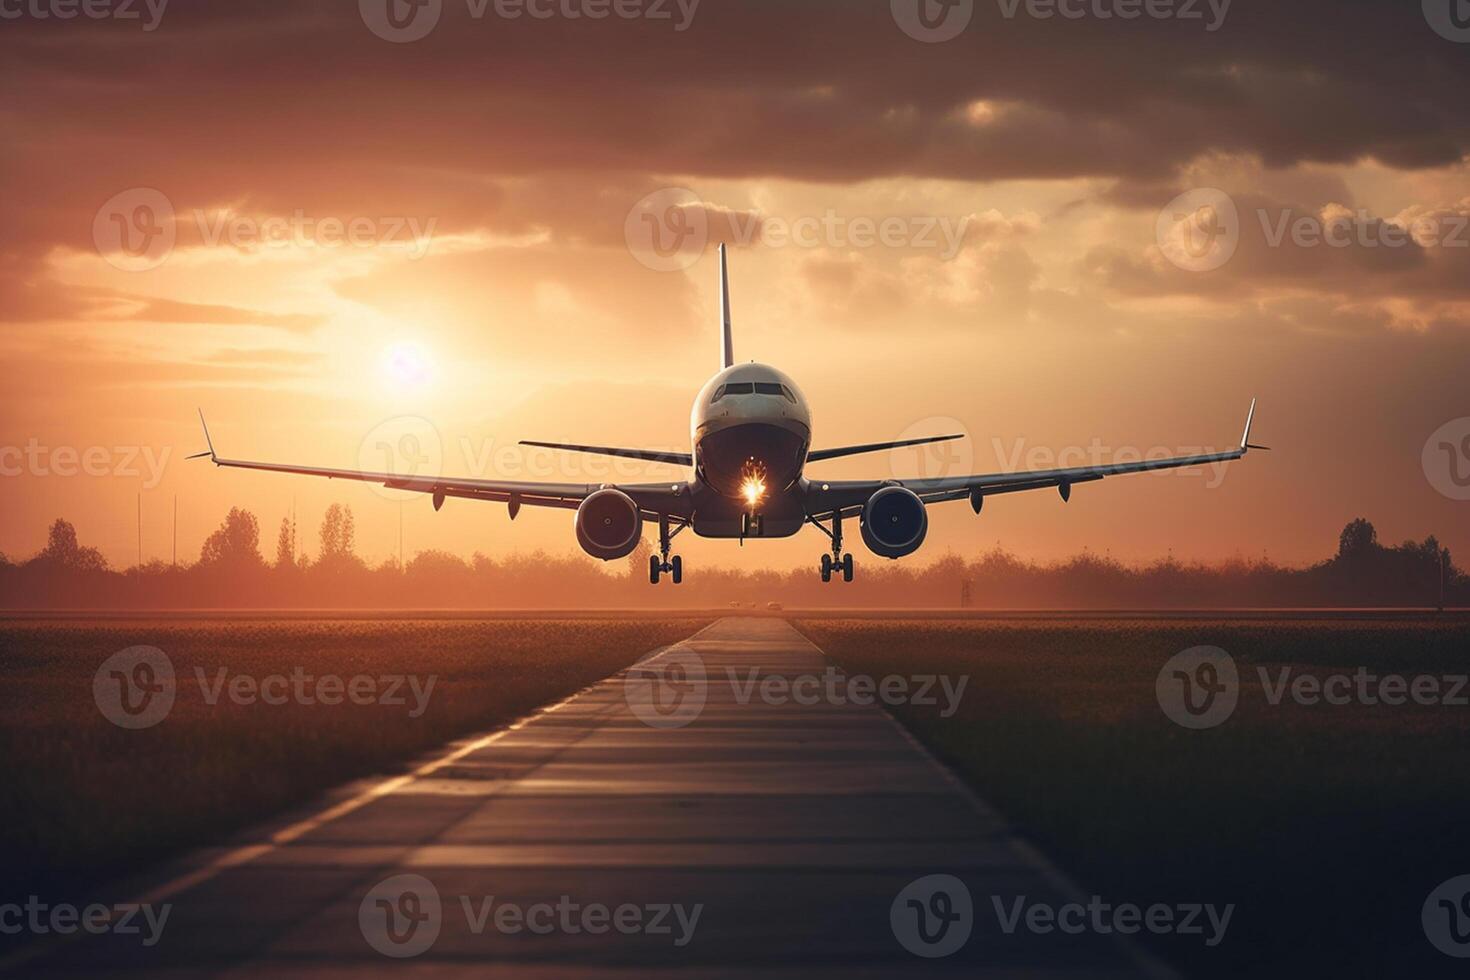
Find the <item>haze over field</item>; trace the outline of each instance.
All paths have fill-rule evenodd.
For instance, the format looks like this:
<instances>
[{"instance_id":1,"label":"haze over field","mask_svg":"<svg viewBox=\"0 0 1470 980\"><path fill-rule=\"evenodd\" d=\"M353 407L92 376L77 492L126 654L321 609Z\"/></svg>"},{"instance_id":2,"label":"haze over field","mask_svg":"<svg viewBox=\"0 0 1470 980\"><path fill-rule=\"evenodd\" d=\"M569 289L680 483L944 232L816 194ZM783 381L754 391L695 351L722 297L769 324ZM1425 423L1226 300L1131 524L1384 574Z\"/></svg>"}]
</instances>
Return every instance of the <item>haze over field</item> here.
<instances>
[{"instance_id":1,"label":"haze over field","mask_svg":"<svg viewBox=\"0 0 1470 980\"><path fill-rule=\"evenodd\" d=\"M689 401L717 364L713 244L730 242L737 358L770 361L795 377L813 403L818 447L960 431L971 436L953 455L882 454L814 465L812 476L846 477L1014 469L1235 444L1250 397L1261 398L1254 439L1275 448L1219 472L1131 477L1080 487L1066 506L1049 492L993 499L978 520L962 503L936 506L922 561L1003 546L1027 559L1052 560L1089 548L1124 559L1257 557L1302 564L1322 557L1349 519L1370 513L1386 542L1427 537L1470 554L1470 428L1435 434L1470 413L1465 374L1470 358L1470 48L1436 29L1418 3L1237 2L1200 19L1032 18L1025 7L980 2L951 38L926 42L898 3L666 4L661 16L518 16L447 1L423 37L410 41L361 6L235 2L167 5L156 22L25 15L2 24L5 153L0 154L0 353L8 370L0 401L0 551L16 559L42 549L50 520L63 515L116 566L136 561L138 494L142 496L144 558L169 558L173 498L178 497L180 555L191 558L233 504L258 514L267 539L292 507L313 528L331 502L352 505L359 552L375 563L397 552L401 513L408 551L577 553L568 512L525 510L512 526L502 505L394 499L371 487L214 468L182 457L204 448L193 410L202 405L224 455L372 469L408 446L450 474L595 482L674 478L678 471L522 453L519 438L687 449ZM778 543L678 542L690 568L813 565L824 539L807 533ZM1196 247L1204 187L1237 210L1231 254Z\"/></svg>"}]
</instances>

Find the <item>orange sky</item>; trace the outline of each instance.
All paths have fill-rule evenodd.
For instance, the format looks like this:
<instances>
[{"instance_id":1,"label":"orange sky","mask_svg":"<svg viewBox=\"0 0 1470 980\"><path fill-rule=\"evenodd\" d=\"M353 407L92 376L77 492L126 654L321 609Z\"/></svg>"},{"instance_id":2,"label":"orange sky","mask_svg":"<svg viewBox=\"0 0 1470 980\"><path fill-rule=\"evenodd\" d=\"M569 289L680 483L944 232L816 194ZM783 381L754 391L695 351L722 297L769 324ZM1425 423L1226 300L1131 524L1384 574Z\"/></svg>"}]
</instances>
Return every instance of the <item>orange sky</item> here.
<instances>
[{"instance_id":1,"label":"orange sky","mask_svg":"<svg viewBox=\"0 0 1470 980\"><path fill-rule=\"evenodd\" d=\"M1367 515L1390 542L1435 533L1462 557L1470 552L1470 522L1452 479L1424 461L1431 433L1470 414L1470 178L1464 98L1469 49L1433 32L1414 3L1395 11L1306 2L1289 11L1237 10L1212 34L1185 24L1006 20L982 4L960 37L928 44L905 35L886 4L814 4L783 12L705 0L684 31L654 20L476 19L451 2L425 39L397 44L376 37L350 3L333 12L288 3L180 4L148 32L133 23L23 19L0 24L1 133L0 345L7 369L0 434L0 551L14 559L39 549L49 520L64 515L117 566L136 560L136 496L142 493L144 558L169 557L172 500L179 498L179 556L189 559L232 504L256 512L267 552L294 501L310 553L321 511L338 500L354 507L361 553L375 560L396 552L401 510L409 550L574 552L570 512L525 510L512 526L502 505L394 499L371 487L220 469L182 458L204 447L193 411L203 407L222 455L347 467L381 465L382 446L410 431L445 473L591 482L672 478L674 469L520 452L519 438L685 449L692 396L717 366L713 244L729 240L737 358L770 362L795 377L813 404L817 447L963 430L970 437L952 458L880 454L813 466L812 476L901 476L935 465L978 472L1234 445L1250 397L1260 397L1255 439L1275 448L1213 473L1125 477L1079 488L1066 505L1052 491L993 498L977 519L963 503L936 505L920 561L995 545L1041 559L1092 549L1128 559L1260 555L1297 563L1327 555L1346 520ZM1192 188L1218 188L1237 209L1238 243L1218 269L1178 244L1203 213L1170 202ZM825 549L818 533L749 545L680 539L689 564L810 564ZM692 229L684 253L659 260L640 236L639 204L666 188L654 203ZM1342 247L1273 235L1298 221L1352 232ZM1323 44L1308 10L1329 11L1338 43ZM1385 245L1401 227L1417 238Z\"/></svg>"}]
</instances>

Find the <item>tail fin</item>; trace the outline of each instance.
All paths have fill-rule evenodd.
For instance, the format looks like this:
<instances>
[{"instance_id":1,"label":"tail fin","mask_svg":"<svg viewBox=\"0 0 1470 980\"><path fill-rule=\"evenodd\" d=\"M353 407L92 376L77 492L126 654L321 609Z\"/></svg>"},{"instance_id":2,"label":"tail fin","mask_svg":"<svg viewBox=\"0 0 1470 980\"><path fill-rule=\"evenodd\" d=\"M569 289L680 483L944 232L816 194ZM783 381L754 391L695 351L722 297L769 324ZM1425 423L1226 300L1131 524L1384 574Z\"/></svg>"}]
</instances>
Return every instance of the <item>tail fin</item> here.
<instances>
[{"instance_id":1,"label":"tail fin","mask_svg":"<svg viewBox=\"0 0 1470 980\"><path fill-rule=\"evenodd\" d=\"M720 305L722 329L722 369L732 367L734 363L733 344L730 310L726 245L722 242L719 247Z\"/></svg>"}]
</instances>

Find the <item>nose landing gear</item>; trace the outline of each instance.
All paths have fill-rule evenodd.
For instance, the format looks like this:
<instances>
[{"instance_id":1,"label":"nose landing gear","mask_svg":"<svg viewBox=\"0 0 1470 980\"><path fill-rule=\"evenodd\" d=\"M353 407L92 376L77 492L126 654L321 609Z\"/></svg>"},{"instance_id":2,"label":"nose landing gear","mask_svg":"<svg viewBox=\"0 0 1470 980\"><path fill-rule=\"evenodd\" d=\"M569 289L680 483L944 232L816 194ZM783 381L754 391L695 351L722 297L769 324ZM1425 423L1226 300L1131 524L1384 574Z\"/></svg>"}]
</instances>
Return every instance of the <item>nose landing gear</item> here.
<instances>
[{"instance_id":1,"label":"nose landing gear","mask_svg":"<svg viewBox=\"0 0 1470 980\"><path fill-rule=\"evenodd\" d=\"M831 531L817 522L814 518L810 518L811 522L828 535L832 543L832 550L830 554L823 554L821 558L820 573L823 582L830 582L834 572L840 572L843 582L853 581L854 567L853 556L849 553L842 553L842 519L840 512L833 515Z\"/></svg>"}]
</instances>

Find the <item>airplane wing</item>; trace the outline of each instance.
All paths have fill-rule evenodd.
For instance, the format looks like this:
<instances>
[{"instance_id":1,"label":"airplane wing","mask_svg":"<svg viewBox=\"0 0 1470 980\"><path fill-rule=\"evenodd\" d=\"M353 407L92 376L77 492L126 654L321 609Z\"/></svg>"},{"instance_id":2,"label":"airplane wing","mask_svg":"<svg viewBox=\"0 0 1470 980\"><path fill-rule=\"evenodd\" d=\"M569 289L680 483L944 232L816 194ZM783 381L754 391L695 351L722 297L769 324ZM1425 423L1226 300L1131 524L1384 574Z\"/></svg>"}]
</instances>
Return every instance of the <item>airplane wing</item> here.
<instances>
[{"instance_id":1,"label":"airplane wing","mask_svg":"<svg viewBox=\"0 0 1470 980\"><path fill-rule=\"evenodd\" d=\"M217 454L201 412L200 417L209 450L187 458L207 458L217 466L241 468L380 484L391 489L431 494L436 511L448 497L506 502L513 518L521 505L576 509L584 498L602 488L607 484L549 483L452 477L439 475L399 474L228 459ZM646 520L656 520L661 513L677 517L688 515L688 495L684 482L633 485L617 484L618 488L634 499Z\"/></svg>"},{"instance_id":2,"label":"airplane wing","mask_svg":"<svg viewBox=\"0 0 1470 980\"><path fill-rule=\"evenodd\" d=\"M964 438L959 434L941 436L919 438L900 441L867 444L810 451L807 457L807 463L876 451L920 445Z\"/></svg>"},{"instance_id":3,"label":"airplane wing","mask_svg":"<svg viewBox=\"0 0 1470 980\"><path fill-rule=\"evenodd\" d=\"M1083 467L951 477L891 480L849 481L811 481L807 496L809 515L825 519L839 512L845 517L858 514L870 496L883 486L895 484L909 489L927 503L967 499L978 514L986 496L1046 488L1057 488L1064 500L1069 499L1072 485L1132 473L1202 465L1241 458L1251 449L1268 449L1248 442L1255 406L1253 399L1247 418L1243 435L1237 448L1222 452Z\"/></svg>"},{"instance_id":4,"label":"airplane wing","mask_svg":"<svg viewBox=\"0 0 1470 980\"><path fill-rule=\"evenodd\" d=\"M614 447L604 447L521 440L520 445L583 453L621 457L667 463L689 467L693 465L693 459L690 454Z\"/></svg>"}]
</instances>

